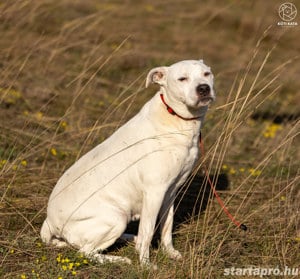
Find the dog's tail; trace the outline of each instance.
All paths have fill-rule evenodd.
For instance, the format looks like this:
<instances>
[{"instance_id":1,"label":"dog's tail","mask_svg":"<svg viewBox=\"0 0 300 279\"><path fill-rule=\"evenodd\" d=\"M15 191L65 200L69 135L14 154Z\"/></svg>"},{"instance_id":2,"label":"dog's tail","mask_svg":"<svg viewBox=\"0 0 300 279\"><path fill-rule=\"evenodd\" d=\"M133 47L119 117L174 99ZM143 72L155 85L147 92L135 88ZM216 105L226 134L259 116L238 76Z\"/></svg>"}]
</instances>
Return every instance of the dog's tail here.
<instances>
[{"instance_id":1,"label":"dog's tail","mask_svg":"<svg viewBox=\"0 0 300 279\"><path fill-rule=\"evenodd\" d=\"M51 241L53 237L53 234L52 234L50 225L48 221L48 219L46 219L43 224L41 230L40 234L41 236L42 241L47 244L49 244Z\"/></svg>"}]
</instances>

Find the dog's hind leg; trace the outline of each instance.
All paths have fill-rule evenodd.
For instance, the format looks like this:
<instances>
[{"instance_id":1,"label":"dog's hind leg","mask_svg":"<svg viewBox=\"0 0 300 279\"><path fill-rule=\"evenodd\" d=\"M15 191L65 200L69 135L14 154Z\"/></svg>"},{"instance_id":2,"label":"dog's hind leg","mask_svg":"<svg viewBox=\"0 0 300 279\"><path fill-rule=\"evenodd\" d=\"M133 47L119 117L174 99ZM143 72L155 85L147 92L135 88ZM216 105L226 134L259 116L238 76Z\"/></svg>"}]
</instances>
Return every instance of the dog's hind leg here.
<instances>
[{"instance_id":1,"label":"dog's hind leg","mask_svg":"<svg viewBox=\"0 0 300 279\"><path fill-rule=\"evenodd\" d=\"M95 219L85 224L80 224L81 229L84 228L80 235L80 239L83 240L80 246L80 252L85 254L88 258L96 260L100 263L113 262L127 263L131 263L131 260L125 257L102 254L101 252L116 242L116 241L122 234L124 232L127 225L127 217L123 218L118 214L110 214L109 219Z\"/></svg>"},{"instance_id":2,"label":"dog's hind leg","mask_svg":"<svg viewBox=\"0 0 300 279\"><path fill-rule=\"evenodd\" d=\"M46 219L43 224L40 232L41 238L44 243L49 244L51 241L53 237L53 232L51 231L50 222L49 224L48 219Z\"/></svg>"},{"instance_id":3,"label":"dog's hind leg","mask_svg":"<svg viewBox=\"0 0 300 279\"><path fill-rule=\"evenodd\" d=\"M57 247L63 247L68 246L68 244L64 239L58 238L56 237L54 232L53 231L50 223L48 219L46 219L43 224L41 230L40 234L41 234L42 241L46 243L47 244L51 244Z\"/></svg>"}]
</instances>

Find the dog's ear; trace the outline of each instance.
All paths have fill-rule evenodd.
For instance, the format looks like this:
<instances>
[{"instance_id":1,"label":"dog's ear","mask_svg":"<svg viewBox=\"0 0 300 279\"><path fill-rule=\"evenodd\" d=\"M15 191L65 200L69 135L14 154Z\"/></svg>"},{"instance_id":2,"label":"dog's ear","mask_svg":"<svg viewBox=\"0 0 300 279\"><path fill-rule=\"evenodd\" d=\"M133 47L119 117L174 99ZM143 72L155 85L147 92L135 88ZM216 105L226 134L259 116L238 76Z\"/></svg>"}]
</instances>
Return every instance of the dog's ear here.
<instances>
[{"instance_id":1,"label":"dog's ear","mask_svg":"<svg viewBox=\"0 0 300 279\"><path fill-rule=\"evenodd\" d=\"M169 67L163 67L165 66L161 67L153 68L148 74L146 80L146 88L152 83L156 83L160 85L162 85L166 79L167 72L167 68Z\"/></svg>"}]
</instances>

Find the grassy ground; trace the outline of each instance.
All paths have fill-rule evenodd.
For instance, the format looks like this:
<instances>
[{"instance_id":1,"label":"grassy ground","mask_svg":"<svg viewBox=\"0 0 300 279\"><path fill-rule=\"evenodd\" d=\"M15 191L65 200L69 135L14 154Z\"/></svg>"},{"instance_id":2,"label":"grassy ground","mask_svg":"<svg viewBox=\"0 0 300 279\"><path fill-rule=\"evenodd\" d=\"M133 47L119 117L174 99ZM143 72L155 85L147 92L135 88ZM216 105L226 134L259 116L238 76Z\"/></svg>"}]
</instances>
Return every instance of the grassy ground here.
<instances>
[{"instance_id":1,"label":"grassy ground","mask_svg":"<svg viewBox=\"0 0 300 279\"><path fill-rule=\"evenodd\" d=\"M299 74L299 27L277 27L279 1L133 1L99 1L95 0L77 1L64 0L60 1L10 1L0 2L0 247L0 278L236 278L224 275L224 268L237 267L300 268L299 177L299 89L300 85ZM248 232L240 231L229 222L214 199L206 199L200 213L199 206L185 222L179 222L174 233L175 245L184 255L184 260L176 262L167 259L158 247L151 250L151 260L159 266L159 270L143 270L139 265L133 244L115 248L110 253L128 256L135 263L130 266L118 264L98 265L86 259L71 248L63 249L48 247L41 243L39 232L45 213L48 196L60 176L76 159L102 141L139 110L143 103L152 96L156 88L144 89L144 81L147 71L156 66L170 64L179 60L203 58L207 64L211 65L215 75L218 98L208 113L203 132L207 153L203 159L215 176L222 174L229 182L229 187L220 193L234 215L248 225ZM196 192L189 197L190 205L198 198ZM295 1L296 6L300 9L300 3ZM199 165L200 176L203 166Z\"/></svg>"}]
</instances>

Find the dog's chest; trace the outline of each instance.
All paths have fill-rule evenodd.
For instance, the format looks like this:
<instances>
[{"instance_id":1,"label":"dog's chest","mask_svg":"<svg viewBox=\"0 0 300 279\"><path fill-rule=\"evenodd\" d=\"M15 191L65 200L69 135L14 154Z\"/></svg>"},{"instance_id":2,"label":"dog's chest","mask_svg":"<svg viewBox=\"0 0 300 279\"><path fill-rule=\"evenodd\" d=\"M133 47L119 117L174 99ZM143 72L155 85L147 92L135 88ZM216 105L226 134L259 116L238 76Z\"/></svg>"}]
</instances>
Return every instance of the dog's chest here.
<instances>
[{"instance_id":1,"label":"dog's chest","mask_svg":"<svg viewBox=\"0 0 300 279\"><path fill-rule=\"evenodd\" d=\"M200 152L199 149L198 143L196 139L194 139L191 145L187 146L185 150L185 152L182 152L183 156L181 156L181 169L179 173L178 174L178 184L180 184L179 186L186 181L186 180L188 176L191 172L195 165L199 157Z\"/></svg>"}]
</instances>

